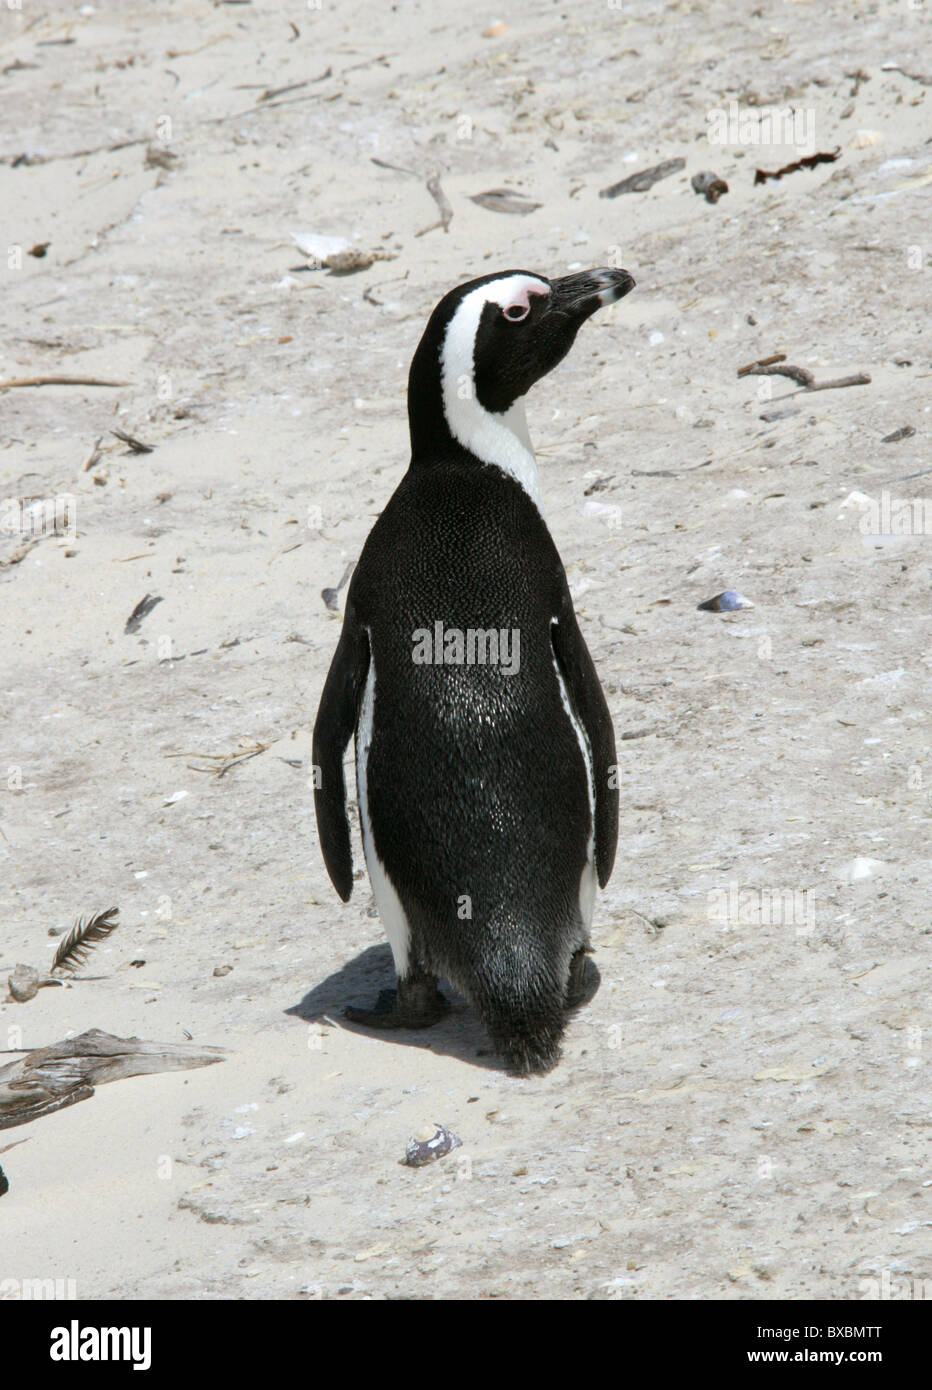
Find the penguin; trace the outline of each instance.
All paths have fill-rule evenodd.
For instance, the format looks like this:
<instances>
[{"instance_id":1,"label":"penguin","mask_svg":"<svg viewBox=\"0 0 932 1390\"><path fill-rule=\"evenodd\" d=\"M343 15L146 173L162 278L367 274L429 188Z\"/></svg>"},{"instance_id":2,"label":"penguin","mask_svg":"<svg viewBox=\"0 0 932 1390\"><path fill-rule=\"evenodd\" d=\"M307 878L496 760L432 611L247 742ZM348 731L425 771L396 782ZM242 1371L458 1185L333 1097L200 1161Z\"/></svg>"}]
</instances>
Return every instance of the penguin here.
<instances>
[{"instance_id":1,"label":"penguin","mask_svg":"<svg viewBox=\"0 0 932 1390\"><path fill-rule=\"evenodd\" d=\"M546 1073L559 1062L567 1011L582 1001L596 885L605 886L612 871L617 843L618 805L613 720L576 618L562 562L543 516L538 473L525 418L524 397L569 351L581 326L594 312L629 293L635 282L624 269L596 269L552 279L523 270L484 275L446 293L431 315L411 363L408 386L411 464L367 537L347 594L342 631L321 696L313 736L314 792L319 841L329 877L343 902L351 896L353 873L343 756L354 734L356 782L364 854L375 902L392 949L398 988L382 991L373 1007L347 1007L348 1020L374 1029L425 1028L439 1021L450 1007L437 982L446 978L474 1005L499 1055L513 1074Z\"/></svg>"}]
</instances>

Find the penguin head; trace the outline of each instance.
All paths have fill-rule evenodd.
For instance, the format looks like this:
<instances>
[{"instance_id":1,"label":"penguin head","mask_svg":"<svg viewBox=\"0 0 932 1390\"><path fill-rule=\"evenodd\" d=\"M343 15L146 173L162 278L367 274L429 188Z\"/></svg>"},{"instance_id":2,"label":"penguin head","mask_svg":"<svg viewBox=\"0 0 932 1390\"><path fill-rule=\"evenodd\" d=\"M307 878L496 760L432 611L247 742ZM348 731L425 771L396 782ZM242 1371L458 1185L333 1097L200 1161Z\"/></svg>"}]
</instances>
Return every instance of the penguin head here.
<instances>
[{"instance_id":1,"label":"penguin head","mask_svg":"<svg viewBox=\"0 0 932 1390\"><path fill-rule=\"evenodd\" d=\"M551 279L527 271L510 271L485 276L462 285L448 293L434 309L414 358L409 379L409 415L415 459L423 449L437 448L438 429L447 431L457 443L488 462L496 462L494 438L500 426L529 449L521 401L534 384L559 364L569 351L582 324L599 308L616 302L634 288L634 278L625 270L596 269Z\"/></svg>"},{"instance_id":2,"label":"penguin head","mask_svg":"<svg viewBox=\"0 0 932 1390\"><path fill-rule=\"evenodd\" d=\"M468 345L457 341L460 327L464 339L473 331L472 358L476 398L484 410L502 415L567 355L582 324L599 308L617 301L632 289L635 282L626 271L596 270L550 280L520 272L497 277L463 296L453 316L447 337L453 367L463 366L461 348Z\"/></svg>"}]
</instances>

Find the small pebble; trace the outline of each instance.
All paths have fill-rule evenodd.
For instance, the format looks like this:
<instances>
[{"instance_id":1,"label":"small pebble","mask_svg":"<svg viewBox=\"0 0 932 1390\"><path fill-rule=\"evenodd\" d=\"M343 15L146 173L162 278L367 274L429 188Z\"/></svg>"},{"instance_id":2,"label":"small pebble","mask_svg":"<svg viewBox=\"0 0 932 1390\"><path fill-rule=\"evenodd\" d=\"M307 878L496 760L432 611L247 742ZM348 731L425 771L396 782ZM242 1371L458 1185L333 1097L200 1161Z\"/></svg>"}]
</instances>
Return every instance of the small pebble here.
<instances>
[{"instance_id":1,"label":"small pebble","mask_svg":"<svg viewBox=\"0 0 932 1390\"><path fill-rule=\"evenodd\" d=\"M9 991L13 999L19 1002L25 1002L33 998L37 994L39 986L39 978L38 971L34 968L26 965L18 964L8 979Z\"/></svg>"},{"instance_id":2,"label":"small pebble","mask_svg":"<svg viewBox=\"0 0 932 1390\"><path fill-rule=\"evenodd\" d=\"M859 856L841 866L838 872L840 878L844 881L851 884L876 876L883 871L886 866L883 861L864 856Z\"/></svg>"}]
</instances>

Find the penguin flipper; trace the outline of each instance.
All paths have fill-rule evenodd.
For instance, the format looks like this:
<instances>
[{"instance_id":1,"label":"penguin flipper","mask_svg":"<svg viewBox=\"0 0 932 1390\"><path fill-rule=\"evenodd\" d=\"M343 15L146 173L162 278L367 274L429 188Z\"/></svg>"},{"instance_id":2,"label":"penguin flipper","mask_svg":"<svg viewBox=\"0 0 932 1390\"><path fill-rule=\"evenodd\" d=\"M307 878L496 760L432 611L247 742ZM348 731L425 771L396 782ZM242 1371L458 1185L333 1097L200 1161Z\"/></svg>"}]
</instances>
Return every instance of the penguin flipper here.
<instances>
[{"instance_id":1,"label":"penguin flipper","mask_svg":"<svg viewBox=\"0 0 932 1390\"><path fill-rule=\"evenodd\" d=\"M569 592L564 577L561 598L551 624L551 636L554 656L565 683L572 707L584 730L592 753L595 797L595 863L600 887L604 887L610 878L616 853L618 828L618 802L616 748L612 720L594 664L578 625Z\"/></svg>"},{"instance_id":2,"label":"penguin flipper","mask_svg":"<svg viewBox=\"0 0 932 1390\"><path fill-rule=\"evenodd\" d=\"M368 637L348 597L341 637L332 661L321 698L313 733L312 758L315 775L314 797L319 840L330 879L344 903L349 900L352 889L352 858L350 830L346 806L346 790L343 755L356 726L359 704L368 672L370 657Z\"/></svg>"}]
</instances>

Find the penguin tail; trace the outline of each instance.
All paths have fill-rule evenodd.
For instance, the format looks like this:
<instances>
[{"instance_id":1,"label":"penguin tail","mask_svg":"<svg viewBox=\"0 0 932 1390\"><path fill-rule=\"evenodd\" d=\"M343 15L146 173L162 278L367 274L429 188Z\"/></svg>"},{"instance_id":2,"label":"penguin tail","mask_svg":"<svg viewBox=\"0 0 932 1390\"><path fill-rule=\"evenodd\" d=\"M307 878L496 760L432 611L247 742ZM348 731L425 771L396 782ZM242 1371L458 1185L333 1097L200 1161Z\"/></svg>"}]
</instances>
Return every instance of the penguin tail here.
<instances>
[{"instance_id":1,"label":"penguin tail","mask_svg":"<svg viewBox=\"0 0 932 1390\"><path fill-rule=\"evenodd\" d=\"M560 1061L562 1054L560 1040L563 1031L562 1022L555 1036L537 1029L532 1034L513 1028L493 1038L511 1073L518 1076L543 1075L551 1071Z\"/></svg>"},{"instance_id":2,"label":"penguin tail","mask_svg":"<svg viewBox=\"0 0 932 1390\"><path fill-rule=\"evenodd\" d=\"M563 987L543 976L529 976L522 972L523 980L489 981L485 988L473 989L473 1000L498 1052L504 1059L510 1071L518 1075L546 1074L556 1066L562 1056L561 1043L566 1021Z\"/></svg>"}]
</instances>

